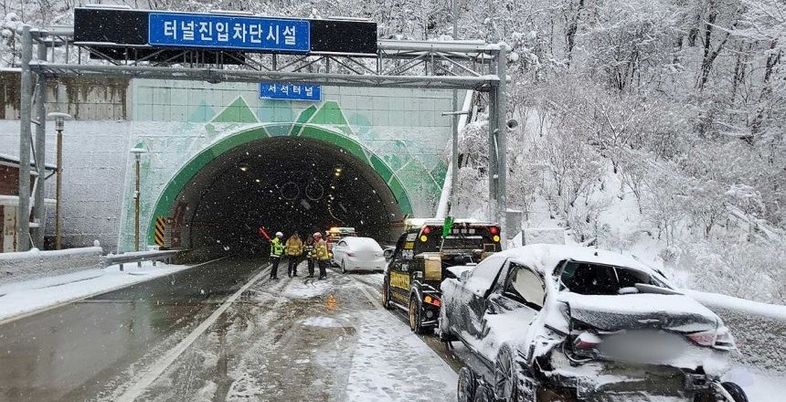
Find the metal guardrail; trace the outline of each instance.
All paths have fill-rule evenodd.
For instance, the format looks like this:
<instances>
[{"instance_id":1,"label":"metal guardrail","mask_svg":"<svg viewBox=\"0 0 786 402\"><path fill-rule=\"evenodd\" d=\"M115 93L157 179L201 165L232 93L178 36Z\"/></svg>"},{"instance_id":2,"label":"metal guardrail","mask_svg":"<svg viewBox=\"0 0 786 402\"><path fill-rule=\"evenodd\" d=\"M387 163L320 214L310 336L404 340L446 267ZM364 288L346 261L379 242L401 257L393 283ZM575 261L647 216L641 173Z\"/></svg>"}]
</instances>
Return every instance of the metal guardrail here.
<instances>
[{"instance_id":1,"label":"metal guardrail","mask_svg":"<svg viewBox=\"0 0 786 402\"><path fill-rule=\"evenodd\" d=\"M162 250L158 251L150 251L128 252L120 254L108 254L104 259L106 266L110 265L119 264L121 272L125 263L131 263L135 262L141 266L141 262L146 261L153 261L153 265L155 266L157 261L162 261L168 264L172 262L176 255L184 251L185 250Z\"/></svg>"}]
</instances>

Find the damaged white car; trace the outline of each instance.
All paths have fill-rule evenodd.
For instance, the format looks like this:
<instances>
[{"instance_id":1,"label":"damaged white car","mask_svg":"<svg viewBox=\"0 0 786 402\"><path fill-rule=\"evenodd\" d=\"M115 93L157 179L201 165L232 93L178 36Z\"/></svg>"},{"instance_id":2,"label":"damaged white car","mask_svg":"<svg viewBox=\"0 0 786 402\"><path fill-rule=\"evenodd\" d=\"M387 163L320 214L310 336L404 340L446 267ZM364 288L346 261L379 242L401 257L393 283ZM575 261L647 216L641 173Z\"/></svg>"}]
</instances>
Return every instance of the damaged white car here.
<instances>
[{"instance_id":1,"label":"damaged white car","mask_svg":"<svg viewBox=\"0 0 786 402\"><path fill-rule=\"evenodd\" d=\"M443 305L440 315L440 333L445 341L461 340L471 351L467 365L459 372L458 401L479 400L533 401L631 401L672 400L701 402L718 401L742 402L748 400L741 388L734 383L720 382L720 376L725 372L729 353L736 349L733 338L718 316L696 301L674 290L663 275L628 257L604 250L556 245L531 245L497 253L471 269L460 267L450 268L455 277L442 281Z\"/></svg>"}]
</instances>

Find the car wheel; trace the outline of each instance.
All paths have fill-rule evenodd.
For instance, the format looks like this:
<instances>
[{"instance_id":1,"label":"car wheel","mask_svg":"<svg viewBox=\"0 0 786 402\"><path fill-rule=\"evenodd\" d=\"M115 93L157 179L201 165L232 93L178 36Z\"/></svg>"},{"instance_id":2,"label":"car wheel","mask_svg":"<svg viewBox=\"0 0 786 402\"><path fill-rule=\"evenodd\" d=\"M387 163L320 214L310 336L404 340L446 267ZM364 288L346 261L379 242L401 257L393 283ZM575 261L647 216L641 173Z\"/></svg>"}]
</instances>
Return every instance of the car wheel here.
<instances>
[{"instance_id":1,"label":"car wheel","mask_svg":"<svg viewBox=\"0 0 786 402\"><path fill-rule=\"evenodd\" d=\"M421 334L424 332L424 328L422 326L422 321L421 312L422 310L420 301L414 293L410 298L408 309L408 315L409 319L410 329L417 334Z\"/></svg>"},{"instance_id":2,"label":"car wheel","mask_svg":"<svg viewBox=\"0 0 786 402\"><path fill-rule=\"evenodd\" d=\"M504 345L500 350L498 354L495 362L493 391L496 398L501 400L510 401L519 401L518 379L519 372L513 351L508 345Z\"/></svg>"},{"instance_id":3,"label":"car wheel","mask_svg":"<svg viewBox=\"0 0 786 402\"><path fill-rule=\"evenodd\" d=\"M461 368L458 374L457 391L457 398L458 402L469 402L474 401L476 388L477 388L477 380L475 375L470 368L465 366Z\"/></svg>"},{"instance_id":4,"label":"car wheel","mask_svg":"<svg viewBox=\"0 0 786 402\"><path fill-rule=\"evenodd\" d=\"M347 272L346 268L346 264L344 260L342 260L341 265L341 272L344 274L348 273Z\"/></svg>"},{"instance_id":5,"label":"car wheel","mask_svg":"<svg viewBox=\"0 0 786 402\"><path fill-rule=\"evenodd\" d=\"M476 402L493 402L494 398L491 391L489 390L487 386L483 385L479 385L476 389L473 401Z\"/></svg>"},{"instance_id":6,"label":"car wheel","mask_svg":"<svg viewBox=\"0 0 786 402\"><path fill-rule=\"evenodd\" d=\"M740 386L735 383L731 382L723 382L721 385L726 391L733 399L733 402L748 402L748 398L744 391Z\"/></svg>"},{"instance_id":7,"label":"car wheel","mask_svg":"<svg viewBox=\"0 0 786 402\"><path fill-rule=\"evenodd\" d=\"M382 306L386 309L390 310L392 307L390 302L389 287L388 282L387 280L383 280L382 292Z\"/></svg>"}]
</instances>

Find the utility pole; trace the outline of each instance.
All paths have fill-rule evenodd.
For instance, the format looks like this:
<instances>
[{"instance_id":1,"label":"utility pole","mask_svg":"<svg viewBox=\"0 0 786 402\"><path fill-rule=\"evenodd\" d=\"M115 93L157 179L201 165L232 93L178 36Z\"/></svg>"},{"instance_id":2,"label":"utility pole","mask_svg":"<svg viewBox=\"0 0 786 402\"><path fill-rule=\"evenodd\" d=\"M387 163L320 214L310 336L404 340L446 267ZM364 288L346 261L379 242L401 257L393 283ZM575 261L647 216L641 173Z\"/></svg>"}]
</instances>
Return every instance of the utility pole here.
<instances>
[{"instance_id":1,"label":"utility pole","mask_svg":"<svg viewBox=\"0 0 786 402\"><path fill-rule=\"evenodd\" d=\"M144 148L135 147L129 151L135 156L135 190L134 194L135 208L135 232L134 243L135 251L140 251L140 191L141 173L140 169L141 163L141 155L147 152Z\"/></svg>"},{"instance_id":2,"label":"utility pole","mask_svg":"<svg viewBox=\"0 0 786 402\"><path fill-rule=\"evenodd\" d=\"M497 96L496 105L497 110L496 117L498 155L497 156L497 173L498 177L497 186L497 205L498 220L501 230L501 238L504 243L507 239L507 226L506 228L507 208L506 186L507 178L507 160L506 156L507 146L507 138L508 126L506 118L506 85L507 71L506 67L507 59L507 45L501 43L499 52L497 56L497 74L499 78L499 85L495 94Z\"/></svg>"},{"instance_id":3,"label":"utility pole","mask_svg":"<svg viewBox=\"0 0 786 402\"><path fill-rule=\"evenodd\" d=\"M55 219L55 249L59 250L62 246L61 208L62 202L61 198L62 190L62 134L64 127L64 121L73 117L65 113L54 112L48 114L48 117L55 119L55 129L57 133L56 144L56 196Z\"/></svg>"},{"instance_id":4,"label":"utility pole","mask_svg":"<svg viewBox=\"0 0 786 402\"><path fill-rule=\"evenodd\" d=\"M17 208L17 251L28 251L30 247L30 169L31 133L32 73L30 65L32 57L32 36L29 25L24 24L21 29L22 50L21 61L21 71L20 118L19 189L18 193L19 201Z\"/></svg>"}]
</instances>

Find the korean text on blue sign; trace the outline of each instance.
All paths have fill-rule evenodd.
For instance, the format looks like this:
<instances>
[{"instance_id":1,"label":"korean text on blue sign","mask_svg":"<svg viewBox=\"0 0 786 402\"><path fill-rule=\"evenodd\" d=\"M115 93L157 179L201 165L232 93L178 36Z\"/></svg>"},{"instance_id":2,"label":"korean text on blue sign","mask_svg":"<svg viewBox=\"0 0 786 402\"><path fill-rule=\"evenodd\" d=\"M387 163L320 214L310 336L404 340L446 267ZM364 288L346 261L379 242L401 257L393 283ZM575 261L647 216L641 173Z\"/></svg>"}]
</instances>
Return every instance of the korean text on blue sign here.
<instances>
[{"instance_id":1,"label":"korean text on blue sign","mask_svg":"<svg viewBox=\"0 0 786 402\"><path fill-rule=\"evenodd\" d=\"M149 18L148 44L155 46L212 48L260 51L276 51L294 53L306 53L310 51L310 22L306 20L256 17L170 13L161 13L151 12Z\"/></svg>"},{"instance_id":2,"label":"korean text on blue sign","mask_svg":"<svg viewBox=\"0 0 786 402\"><path fill-rule=\"evenodd\" d=\"M260 84L260 98L265 99L282 100L321 101L321 88L319 85L298 83L286 83L264 82Z\"/></svg>"}]
</instances>

